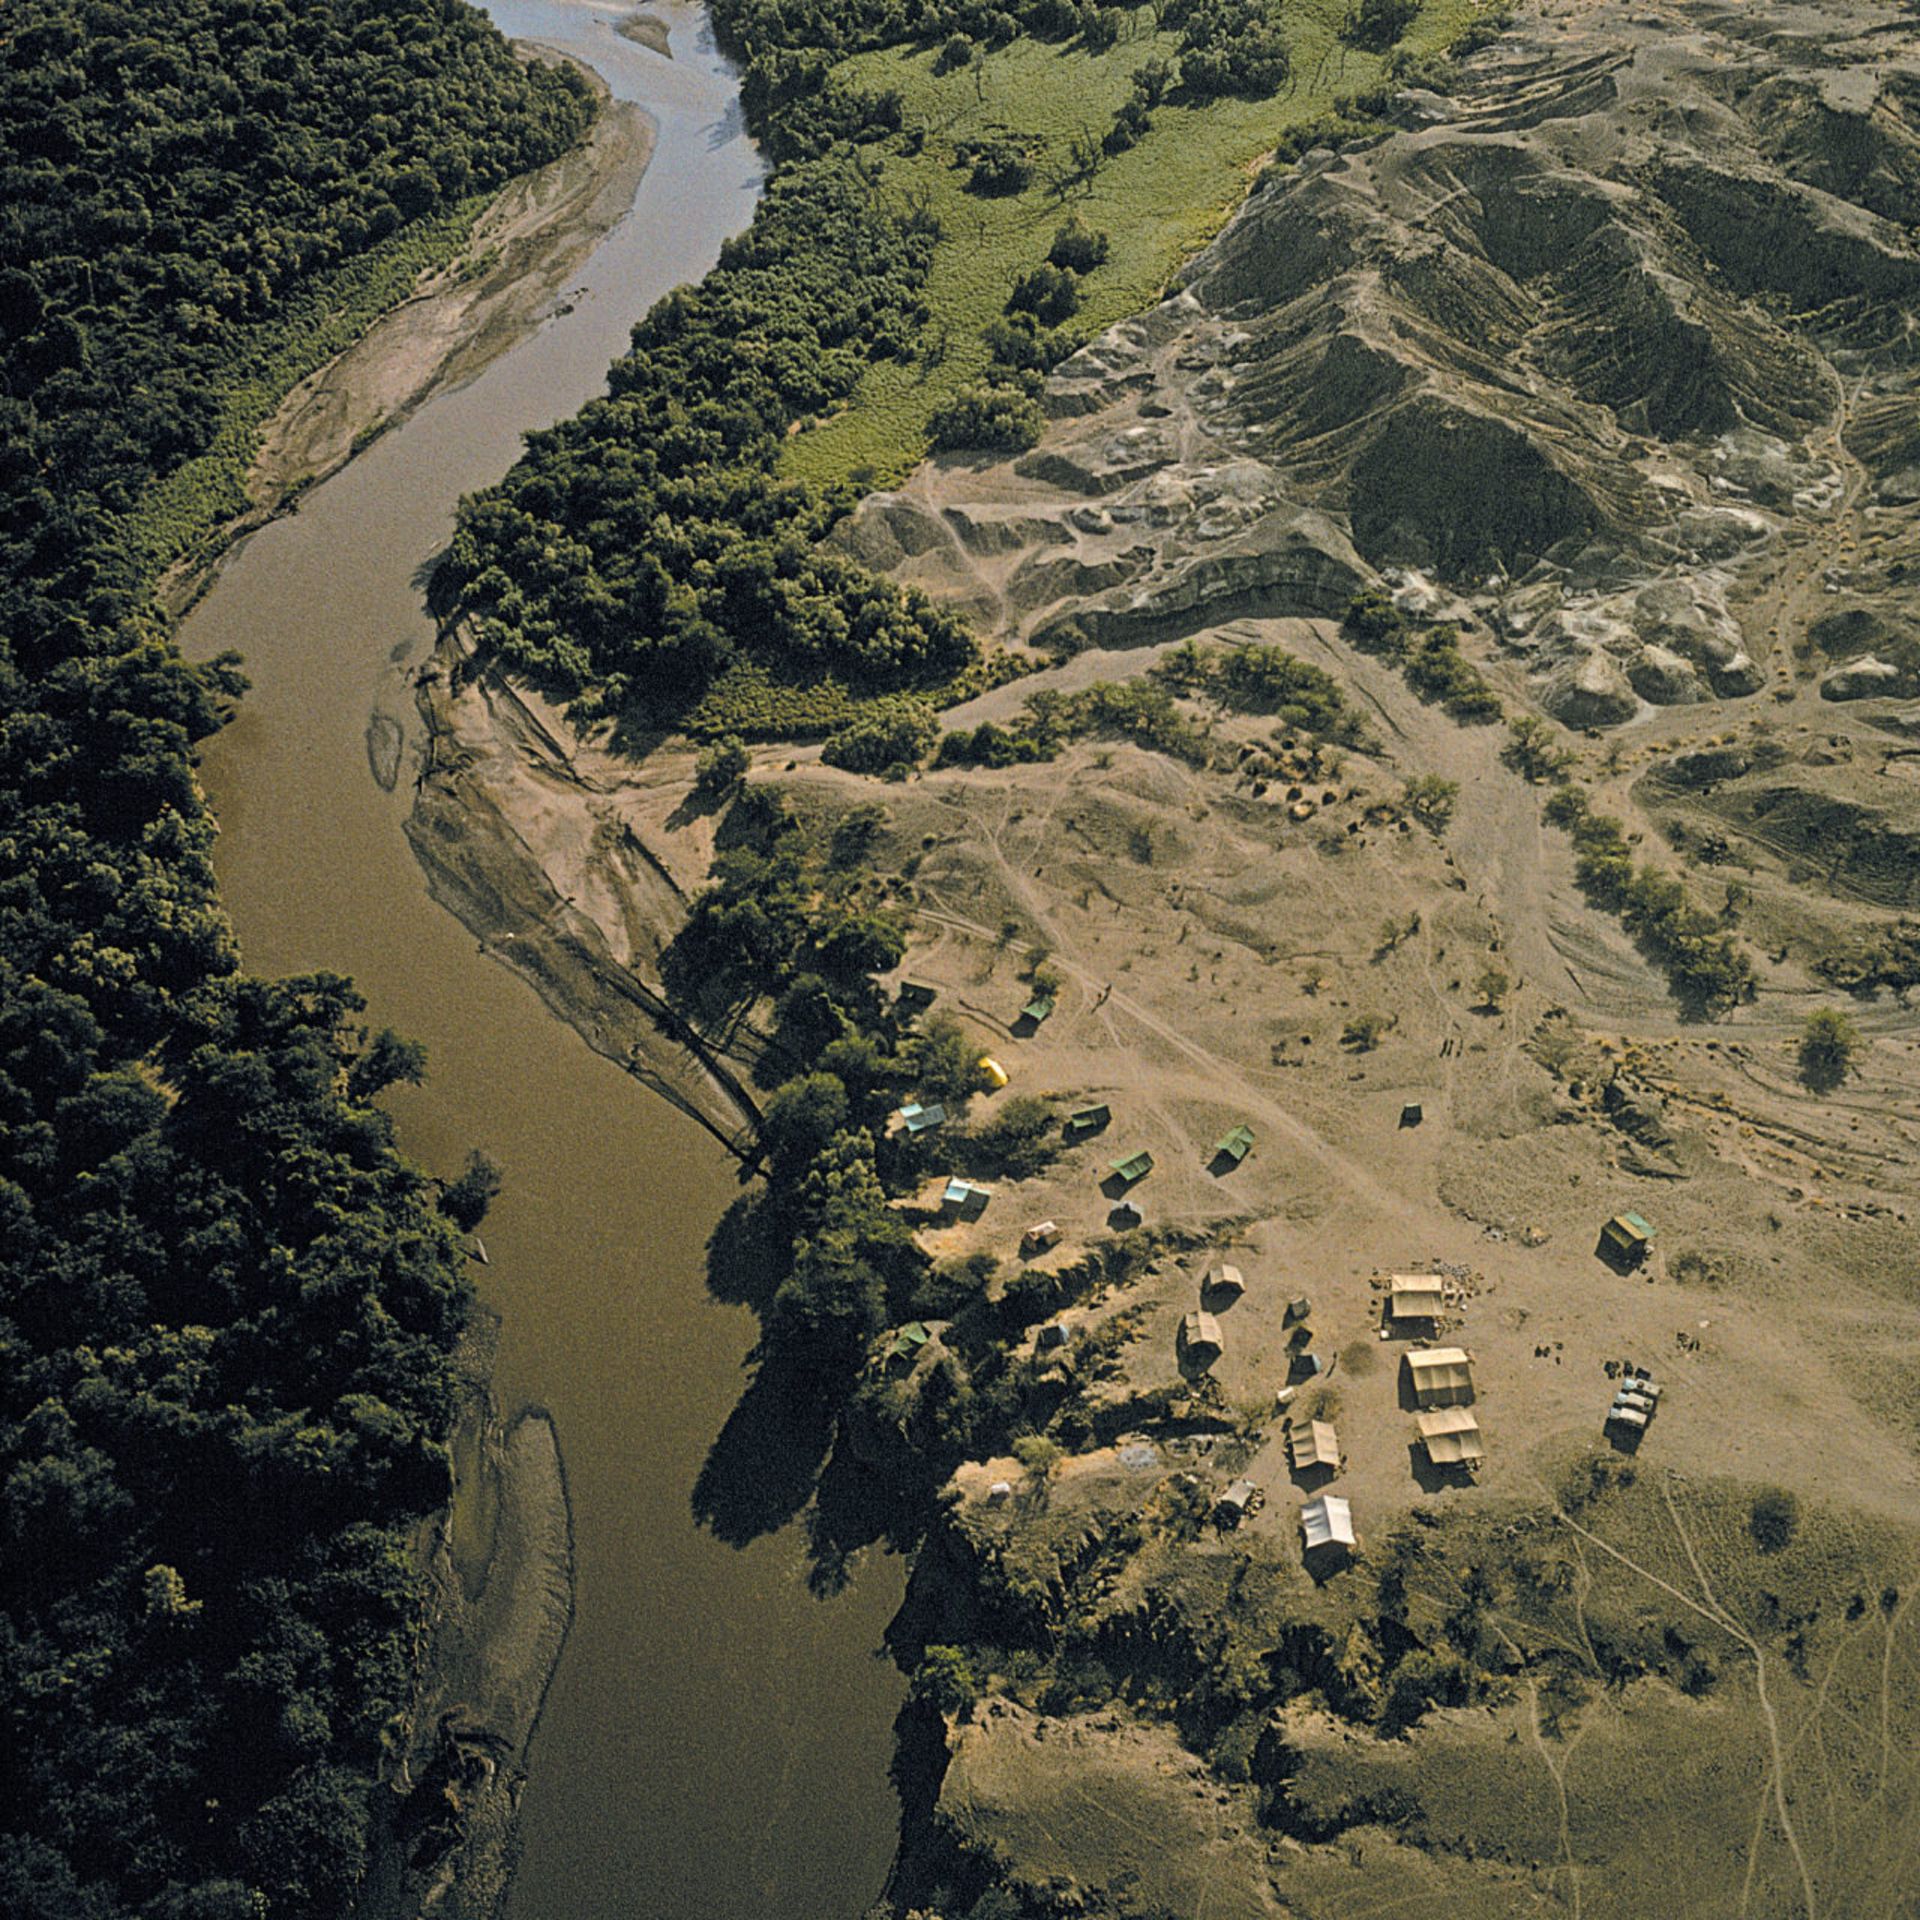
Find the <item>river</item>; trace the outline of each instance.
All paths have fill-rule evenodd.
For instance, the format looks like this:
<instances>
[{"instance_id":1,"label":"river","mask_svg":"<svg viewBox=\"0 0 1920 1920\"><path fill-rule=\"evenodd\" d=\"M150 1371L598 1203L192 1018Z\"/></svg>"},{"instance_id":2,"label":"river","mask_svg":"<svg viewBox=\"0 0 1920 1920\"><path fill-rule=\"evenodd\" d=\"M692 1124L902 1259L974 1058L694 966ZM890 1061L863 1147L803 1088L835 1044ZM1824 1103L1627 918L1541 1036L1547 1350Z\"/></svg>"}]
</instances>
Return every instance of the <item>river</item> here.
<instances>
[{"instance_id":1,"label":"river","mask_svg":"<svg viewBox=\"0 0 1920 1920\"><path fill-rule=\"evenodd\" d=\"M482 1294L504 1320L497 1383L503 1405L536 1400L554 1413L572 1490L578 1579L576 1620L535 1743L510 1920L852 1920L878 1892L896 1833L887 1769L900 1686L878 1643L899 1594L898 1569L878 1564L830 1601L810 1596L794 1529L736 1552L694 1525L689 1496L707 1450L740 1394L753 1322L705 1292L704 1241L736 1187L732 1165L708 1136L589 1049L430 898L403 834L418 729L407 681L434 639L421 605L420 569L445 541L457 498L505 472L524 432L569 415L597 393L634 320L671 286L698 277L751 215L762 170L741 125L736 88L696 9L670 0L649 10L670 26L671 60L614 33L625 6L498 0L486 9L505 32L572 50L655 119L659 141L632 211L585 264L576 301L466 387L438 398L236 551L182 629L190 657L239 648L254 686L235 724L207 744L202 775L222 823L217 867L248 968L267 975L328 968L355 977L372 1019L427 1043L429 1082L391 1098L405 1151L449 1174L479 1144L504 1166L508 1186L489 1217ZM402 777L390 794L371 777L366 731L376 711L408 729Z\"/></svg>"}]
</instances>

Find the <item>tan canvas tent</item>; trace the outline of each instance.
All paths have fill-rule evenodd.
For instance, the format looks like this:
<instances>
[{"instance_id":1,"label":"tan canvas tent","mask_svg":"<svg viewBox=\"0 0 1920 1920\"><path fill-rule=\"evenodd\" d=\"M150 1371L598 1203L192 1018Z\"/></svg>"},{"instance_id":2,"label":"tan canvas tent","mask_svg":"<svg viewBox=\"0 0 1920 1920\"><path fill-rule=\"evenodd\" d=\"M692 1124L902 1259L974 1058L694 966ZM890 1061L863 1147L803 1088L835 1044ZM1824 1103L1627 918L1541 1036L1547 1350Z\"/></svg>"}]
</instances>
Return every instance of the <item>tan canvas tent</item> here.
<instances>
[{"instance_id":1,"label":"tan canvas tent","mask_svg":"<svg viewBox=\"0 0 1920 1920\"><path fill-rule=\"evenodd\" d=\"M1470 1355L1456 1346L1411 1351L1405 1356L1417 1405L1421 1408L1460 1406L1471 1402L1474 1396Z\"/></svg>"},{"instance_id":2,"label":"tan canvas tent","mask_svg":"<svg viewBox=\"0 0 1920 1920\"><path fill-rule=\"evenodd\" d=\"M1445 1299L1442 1277L1430 1274L1393 1274L1390 1279L1389 1308L1392 1319L1437 1319L1444 1309Z\"/></svg>"},{"instance_id":3,"label":"tan canvas tent","mask_svg":"<svg viewBox=\"0 0 1920 1920\"><path fill-rule=\"evenodd\" d=\"M1418 1414L1417 1421L1422 1442L1430 1460L1436 1466L1474 1465L1484 1459L1484 1449L1476 1415L1468 1408L1455 1406Z\"/></svg>"},{"instance_id":4,"label":"tan canvas tent","mask_svg":"<svg viewBox=\"0 0 1920 1920\"><path fill-rule=\"evenodd\" d=\"M1199 1364L1209 1364L1221 1354L1223 1346L1219 1322L1212 1314L1204 1311L1193 1311L1185 1315L1180 1329L1180 1344L1189 1360Z\"/></svg>"},{"instance_id":5,"label":"tan canvas tent","mask_svg":"<svg viewBox=\"0 0 1920 1920\"><path fill-rule=\"evenodd\" d=\"M1329 1421L1313 1420L1292 1428L1289 1439L1293 1467L1297 1471L1319 1468L1339 1469L1340 1459L1336 1430Z\"/></svg>"}]
</instances>

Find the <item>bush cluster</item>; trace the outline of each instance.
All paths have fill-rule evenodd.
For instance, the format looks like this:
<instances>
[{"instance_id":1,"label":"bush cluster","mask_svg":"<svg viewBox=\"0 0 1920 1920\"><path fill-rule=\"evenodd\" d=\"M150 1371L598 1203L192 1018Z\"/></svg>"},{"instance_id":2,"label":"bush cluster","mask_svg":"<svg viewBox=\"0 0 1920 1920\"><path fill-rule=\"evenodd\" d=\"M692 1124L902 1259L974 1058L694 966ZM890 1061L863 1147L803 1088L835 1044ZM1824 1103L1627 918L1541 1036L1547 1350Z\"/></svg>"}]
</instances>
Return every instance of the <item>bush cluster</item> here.
<instances>
[{"instance_id":1,"label":"bush cluster","mask_svg":"<svg viewBox=\"0 0 1920 1920\"><path fill-rule=\"evenodd\" d=\"M1549 799L1543 814L1549 823L1568 831L1576 851L1576 879L1594 905L1616 914L1665 973L1675 996L1701 1013L1721 1013L1754 996L1757 982L1752 962L1738 941L1711 916L1690 904L1682 880L1670 872L1635 862L1620 820L1593 812L1581 790L1563 785Z\"/></svg>"}]
</instances>

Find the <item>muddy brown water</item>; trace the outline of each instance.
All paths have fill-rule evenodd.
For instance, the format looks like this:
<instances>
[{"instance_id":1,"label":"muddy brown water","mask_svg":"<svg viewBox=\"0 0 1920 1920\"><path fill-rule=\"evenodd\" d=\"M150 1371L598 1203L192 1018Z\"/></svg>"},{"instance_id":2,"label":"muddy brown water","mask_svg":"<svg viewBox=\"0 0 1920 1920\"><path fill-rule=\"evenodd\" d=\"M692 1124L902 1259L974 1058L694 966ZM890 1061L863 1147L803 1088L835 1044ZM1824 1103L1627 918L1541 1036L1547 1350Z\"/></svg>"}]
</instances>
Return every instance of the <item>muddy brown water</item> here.
<instances>
[{"instance_id":1,"label":"muddy brown water","mask_svg":"<svg viewBox=\"0 0 1920 1920\"><path fill-rule=\"evenodd\" d=\"M659 143L631 213L581 268L574 303L464 389L442 396L234 553L182 633L191 657L238 647L254 684L239 719L206 749L203 775L223 825L217 864L248 968L269 975L328 968L355 977L372 1019L427 1043L429 1083L393 1098L405 1150L432 1169L453 1173L476 1143L503 1163L508 1185L483 1230L493 1265L478 1272L482 1296L501 1313L500 1398L544 1403L555 1415L572 1493L578 1580L576 1620L535 1741L511 1920L830 1920L857 1915L882 1884L897 1814L886 1771L900 1683L877 1649L900 1588L897 1568L872 1564L837 1598L814 1599L794 1528L735 1551L696 1526L689 1500L708 1448L740 1395L753 1323L705 1291L704 1242L737 1187L731 1163L705 1133L595 1054L431 899L402 832L420 734L406 681L433 641L421 604L420 569L445 540L457 498L505 472L525 431L567 416L599 391L633 321L672 285L698 277L751 216L762 171L740 123L736 87L693 6L653 5L671 31L671 60L613 31L627 7L502 0L486 8L505 32L573 50L655 118ZM398 741L399 778L388 792L373 773Z\"/></svg>"}]
</instances>

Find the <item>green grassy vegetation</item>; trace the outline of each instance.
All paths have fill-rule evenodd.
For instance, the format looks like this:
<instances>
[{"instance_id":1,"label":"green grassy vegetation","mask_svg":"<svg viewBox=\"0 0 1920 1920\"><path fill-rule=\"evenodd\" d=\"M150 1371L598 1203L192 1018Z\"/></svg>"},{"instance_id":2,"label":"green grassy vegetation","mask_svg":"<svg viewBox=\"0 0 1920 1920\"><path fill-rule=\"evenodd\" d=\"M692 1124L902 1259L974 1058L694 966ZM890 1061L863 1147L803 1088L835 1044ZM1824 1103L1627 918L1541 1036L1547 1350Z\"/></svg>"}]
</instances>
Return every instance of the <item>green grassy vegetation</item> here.
<instances>
[{"instance_id":1,"label":"green grassy vegetation","mask_svg":"<svg viewBox=\"0 0 1920 1920\"><path fill-rule=\"evenodd\" d=\"M1343 8L1324 3L1284 9L1293 77L1276 98L1190 100L1175 92L1153 109L1150 128L1136 144L1115 155L1100 153L1101 140L1134 89L1134 73L1151 60L1178 61L1182 34L1154 31L1146 9L1123 10L1118 40L1102 52L1083 42L1021 38L944 72L939 47L895 47L855 55L844 69L862 88L898 92L919 152L892 141L880 160L880 190L938 220L940 233L922 298L935 316L920 354L870 368L843 410L788 442L782 471L813 483L893 484L919 462L933 411L983 374L990 359L983 332L1002 311L1018 279L1046 260L1054 234L1069 213L1111 236L1109 258L1085 277L1073 329L1085 337L1156 302L1181 263L1215 235L1244 197L1257 166L1292 129L1332 114L1336 100L1369 87L1380 75L1382 58L1339 39ZM1032 154L1032 181L1015 195L975 193L957 151L994 135L1011 136ZM1399 44L1415 55L1440 51L1485 10L1469 0L1432 0Z\"/></svg>"},{"instance_id":2,"label":"green grassy vegetation","mask_svg":"<svg viewBox=\"0 0 1920 1920\"><path fill-rule=\"evenodd\" d=\"M372 324L407 298L421 279L459 258L492 195L478 193L407 226L312 285L300 288L268 317L238 332L211 380L217 409L209 444L144 491L123 525L122 548L138 575L151 579L177 562L211 559L225 525L248 511L246 481L264 426L292 388L360 339Z\"/></svg>"}]
</instances>

